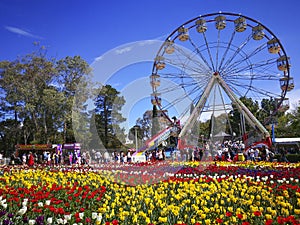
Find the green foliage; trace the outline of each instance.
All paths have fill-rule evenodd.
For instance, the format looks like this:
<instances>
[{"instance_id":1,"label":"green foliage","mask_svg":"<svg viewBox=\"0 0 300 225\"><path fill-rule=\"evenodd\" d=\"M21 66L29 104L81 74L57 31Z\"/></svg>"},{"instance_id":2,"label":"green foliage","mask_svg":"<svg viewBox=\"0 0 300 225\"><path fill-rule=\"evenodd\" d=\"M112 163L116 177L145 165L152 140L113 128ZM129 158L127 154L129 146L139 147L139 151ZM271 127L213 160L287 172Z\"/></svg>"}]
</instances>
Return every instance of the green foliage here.
<instances>
[{"instance_id":1,"label":"green foliage","mask_svg":"<svg viewBox=\"0 0 300 225\"><path fill-rule=\"evenodd\" d=\"M130 128L128 136L129 139L133 141L134 145L135 148L136 144L136 140L137 142L137 144L140 148L141 147L143 138L144 136L143 132L143 128L141 126L137 125L136 125L131 128Z\"/></svg>"},{"instance_id":2,"label":"green foliage","mask_svg":"<svg viewBox=\"0 0 300 225\"><path fill-rule=\"evenodd\" d=\"M84 112L86 108L85 104L88 94L83 92L80 98L75 99L75 95L78 89L77 85L80 82L84 84L88 84L90 68L87 63L78 56L57 60L52 58L47 58L45 48L40 48L32 53L11 62L7 61L0 62L0 91L1 95L0 114L6 115L1 123L2 125L12 120L8 129L0 126L0 145L0 149L6 149L12 152L15 144L44 143L51 143L74 142L74 130L72 118L73 103L76 99L77 112ZM85 132L85 137L90 136ZM81 81L86 79L86 83Z\"/></svg>"},{"instance_id":3,"label":"green foliage","mask_svg":"<svg viewBox=\"0 0 300 225\"><path fill-rule=\"evenodd\" d=\"M300 155L298 154L287 154L286 157L288 161L288 162L293 163L300 162ZM278 162L282 161L281 156L282 158L281 154L277 154L274 156L274 160L275 158Z\"/></svg>"},{"instance_id":4,"label":"green foliage","mask_svg":"<svg viewBox=\"0 0 300 225\"><path fill-rule=\"evenodd\" d=\"M152 116L152 125L151 136L152 136L156 135L160 130L159 123L158 119L159 120L157 112L157 106L155 105L153 105Z\"/></svg>"},{"instance_id":5,"label":"green foliage","mask_svg":"<svg viewBox=\"0 0 300 225\"><path fill-rule=\"evenodd\" d=\"M103 144L106 149L118 149L122 147L122 145L125 141L125 132L124 128L119 127L121 126L119 125L127 119L123 118L120 112L122 108L125 103L124 97L119 95L120 93L116 89L109 85L107 85L100 88L97 96L95 100L95 123L97 132ZM96 138L95 135L92 137Z\"/></svg>"},{"instance_id":6,"label":"green foliage","mask_svg":"<svg viewBox=\"0 0 300 225\"><path fill-rule=\"evenodd\" d=\"M292 163L299 162L300 162L300 155L298 154L287 154L286 157L288 161Z\"/></svg>"}]
</instances>

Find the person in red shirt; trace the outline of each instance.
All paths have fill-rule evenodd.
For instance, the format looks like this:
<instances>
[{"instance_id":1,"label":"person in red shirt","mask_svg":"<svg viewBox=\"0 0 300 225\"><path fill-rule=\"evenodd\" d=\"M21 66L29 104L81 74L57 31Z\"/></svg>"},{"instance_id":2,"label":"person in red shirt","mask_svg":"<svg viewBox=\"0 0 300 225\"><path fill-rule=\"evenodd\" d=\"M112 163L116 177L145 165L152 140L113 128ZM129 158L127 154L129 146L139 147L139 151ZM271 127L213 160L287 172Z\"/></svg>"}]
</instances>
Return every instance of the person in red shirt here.
<instances>
[{"instance_id":1,"label":"person in red shirt","mask_svg":"<svg viewBox=\"0 0 300 225\"><path fill-rule=\"evenodd\" d=\"M29 166L33 166L34 164L34 157L32 153L32 152L29 153L28 164Z\"/></svg>"}]
</instances>

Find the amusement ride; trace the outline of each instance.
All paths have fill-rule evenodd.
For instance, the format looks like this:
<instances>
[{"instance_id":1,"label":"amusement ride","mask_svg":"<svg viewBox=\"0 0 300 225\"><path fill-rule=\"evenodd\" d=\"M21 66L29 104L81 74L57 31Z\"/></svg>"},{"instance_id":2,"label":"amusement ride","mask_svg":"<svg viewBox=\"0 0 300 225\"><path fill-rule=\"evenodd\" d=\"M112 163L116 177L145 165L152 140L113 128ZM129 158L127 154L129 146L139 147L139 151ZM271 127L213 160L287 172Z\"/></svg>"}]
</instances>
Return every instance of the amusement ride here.
<instances>
[{"instance_id":1,"label":"amusement ride","mask_svg":"<svg viewBox=\"0 0 300 225\"><path fill-rule=\"evenodd\" d=\"M168 122L174 125L174 115L181 127L177 130L178 148L182 148L187 145L195 145L199 138L199 122L209 118L216 118L222 114L228 115L235 108L240 114L241 122L239 123L241 136L248 139L248 146L256 141L266 141L270 143L270 133L265 127L250 111L243 102L242 98L250 99L260 104L263 99L270 99L276 102L275 108L270 113L270 117L275 116L278 111L283 111L289 109L289 100L286 95L294 88L293 78L290 74L290 59L278 37L266 26L260 22L247 16L228 12L217 12L198 16L178 26L165 40L159 49L155 57L149 83L152 87L151 102L163 115ZM172 127L162 127L159 133L145 144L144 150L152 146L157 147L164 138L172 134ZM225 134L225 128L220 128L222 123L224 127L228 123L223 121L219 125L211 124L211 138L214 134L212 130L217 130ZM252 130L256 137L249 138L247 129Z\"/></svg>"}]
</instances>

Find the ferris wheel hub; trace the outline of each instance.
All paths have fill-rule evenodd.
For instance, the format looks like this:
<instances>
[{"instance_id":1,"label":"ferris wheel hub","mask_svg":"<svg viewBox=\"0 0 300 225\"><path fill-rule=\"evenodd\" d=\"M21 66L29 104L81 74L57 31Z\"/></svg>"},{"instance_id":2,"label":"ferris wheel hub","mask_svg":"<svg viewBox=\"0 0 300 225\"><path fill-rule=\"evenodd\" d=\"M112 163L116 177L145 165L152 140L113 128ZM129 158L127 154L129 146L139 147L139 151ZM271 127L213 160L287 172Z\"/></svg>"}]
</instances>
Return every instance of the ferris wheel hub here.
<instances>
[{"instance_id":1,"label":"ferris wheel hub","mask_svg":"<svg viewBox=\"0 0 300 225\"><path fill-rule=\"evenodd\" d=\"M219 74L219 72L217 71L213 73L214 76L218 76Z\"/></svg>"}]
</instances>

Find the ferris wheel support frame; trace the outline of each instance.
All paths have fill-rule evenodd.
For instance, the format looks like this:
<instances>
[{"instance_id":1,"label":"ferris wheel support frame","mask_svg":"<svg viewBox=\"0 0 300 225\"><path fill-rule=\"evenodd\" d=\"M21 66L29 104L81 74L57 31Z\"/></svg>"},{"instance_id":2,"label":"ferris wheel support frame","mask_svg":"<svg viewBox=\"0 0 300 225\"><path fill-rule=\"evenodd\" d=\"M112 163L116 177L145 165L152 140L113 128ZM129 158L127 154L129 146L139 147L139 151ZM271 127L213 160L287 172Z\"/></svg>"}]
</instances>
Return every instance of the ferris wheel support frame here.
<instances>
[{"instance_id":1,"label":"ferris wheel support frame","mask_svg":"<svg viewBox=\"0 0 300 225\"><path fill-rule=\"evenodd\" d=\"M260 123L260 122L250 111L243 103L231 90L226 83L220 76L221 75L216 75L215 78L224 90L230 99L237 104L238 107L240 112L244 112L244 115L249 123L254 127L256 128L256 127L263 133L265 138L271 137L270 136L270 135L266 128Z\"/></svg>"},{"instance_id":2,"label":"ferris wheel support frame","mask_svg":"<svg viewBox=\"0 0 300 225\"><path fill-rule=\"evenodd\" d=\"M243 114L246 118L246 119L252 127L256 128L260 131L261 131L265 138L269 138L270 136L269 132L266 129L259 121L250 111L243 103L231 90L224 80L221 77L218 73L215 73L211 78L203 94L200 99L197 103L190 116L186 123L183 127L178 137L179 139L186 134L191 127L191 124L194 124L195 121L201 112L215 83L217 83L221 86L232 102L236 103L237 106L240 112L244 112Z\"/></svg>"},{"instance_id":3,"label":"ferris wheel support frame","mask_svg":"<svg viewBox=\"0 0 300 225\"><path fill-rule=\"evenodd\" d=\"M194 108L189 118L183 127L181 131L178 136L178 138L180 138L185 135L190 128L191 128L190 125L194 123L204 106L214 85L216 81L214 78L215 77L212 77L206 87L201 97Z\"/></svg>"}]
</instances>

